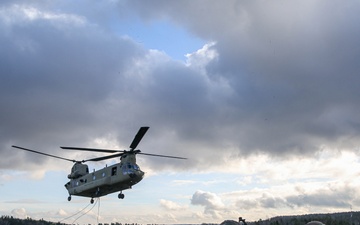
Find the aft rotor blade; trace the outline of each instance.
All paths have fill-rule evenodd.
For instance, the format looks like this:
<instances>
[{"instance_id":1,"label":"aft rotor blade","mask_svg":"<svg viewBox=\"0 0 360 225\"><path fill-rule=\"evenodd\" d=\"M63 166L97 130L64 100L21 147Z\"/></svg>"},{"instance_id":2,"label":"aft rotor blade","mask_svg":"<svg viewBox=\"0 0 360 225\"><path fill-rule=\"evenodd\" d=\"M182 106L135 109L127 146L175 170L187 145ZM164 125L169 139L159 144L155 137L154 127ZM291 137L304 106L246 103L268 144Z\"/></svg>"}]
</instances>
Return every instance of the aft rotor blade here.
<instances>
[{"instance_id":1,"label":"aft rotor blade","mask_svg":"<svg viewBox=\"0 0 360 225\"><path fill-rule=\"evenodd\" d=\"M150 127L141 127L138 132L134 138L134 139L131 144L130 147L131 150L134 150L137 146L149 128Z\"/></svg>"},{"instance_id":2,"label":"aft rotor blade","mask_svg":"<svg viewBox=\"0 0 360 225\"><path fill-rule=\"evenodd\" d=\"M41 152L25 148L17 146L15 146L13 145L12 147L27 151L32 152L34 153L43 155L55 158L64 160L72 162L76 162L76 160L73 160L57 156Z\"/></svg>"},{"instance_id":3,"label":"aft rotor blade","mask_svg":"<svg viewBox=\"0 0 360 225\"><path fill-rule=\"evenodd\" d=\"M68 150L76 150L87 151L100 152L111 153L120 152L124 152L123 150L119 150L103 149L90 148L74 147L60 147L60 148Z\"/></svg>"},{"instance_id":4,"label":"aft rotor blade","mask_svg":"<svg viewBox=\"0 0 360 225\"><path fill-rule=\"evenodd\" d=\"M125 153L117 153L119 154L115 154L107 156L99 157L85 160L82 162L93 161L100 161L113 158L118 157L123 155Z\"/></svg>"},{"instance_id":5,"label":"aft rotor blade","mask_svg":"<svg viewBox=\"0 0 360 225\"><path fill-rule=\"evenodd\" d=\"M186 158L174 156L162 155L155 154L143 153L142 153L137 153L139 154L151 156L160 157L170 158L179 159L188 159Z\"/></svg>"}]
</instances>

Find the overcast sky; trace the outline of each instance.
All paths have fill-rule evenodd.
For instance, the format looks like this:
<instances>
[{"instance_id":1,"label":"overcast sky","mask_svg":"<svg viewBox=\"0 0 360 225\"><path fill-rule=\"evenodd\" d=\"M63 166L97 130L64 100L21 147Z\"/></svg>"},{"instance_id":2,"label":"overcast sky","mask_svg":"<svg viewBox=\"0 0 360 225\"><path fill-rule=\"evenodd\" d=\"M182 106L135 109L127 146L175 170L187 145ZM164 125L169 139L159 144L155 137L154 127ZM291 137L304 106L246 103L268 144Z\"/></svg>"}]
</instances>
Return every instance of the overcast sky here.
<instances>
[{"instance_id":1,"label":"overcast sky","mask_svg":"<svg viewBox=\"0 0 360 225\"><path fill-rule=\"evenodd\" d=\"M138 156L138 163L147 174L142 182L126 193L125 200L118 200L116 195L106 196L101 204L102 210L100 222L177 223L219 222L241 216L253 220L279 215L358 210L360 206L359 177L360 145L360 2L355 0L343 1L308 0L242 1L233 0L219 1L110 0L106 1L33 1L18 0L0 2L0 214L47 219L59 221L87 205L88 199L79 198L77 202L67 202L66 178L72 164L14 149L10 145L17 145L69 158L83 159L99 156L91 153L63 151L58 146L74 146L127 149L140 126L151 126L139 147L143 152L188 157L187 161ZM94 216L80 218L79 223L95 223ZM103 162L89 165L92 168L102 168ZM114 213L121 207L122 215Z\"/></svg>"}]
</instances>

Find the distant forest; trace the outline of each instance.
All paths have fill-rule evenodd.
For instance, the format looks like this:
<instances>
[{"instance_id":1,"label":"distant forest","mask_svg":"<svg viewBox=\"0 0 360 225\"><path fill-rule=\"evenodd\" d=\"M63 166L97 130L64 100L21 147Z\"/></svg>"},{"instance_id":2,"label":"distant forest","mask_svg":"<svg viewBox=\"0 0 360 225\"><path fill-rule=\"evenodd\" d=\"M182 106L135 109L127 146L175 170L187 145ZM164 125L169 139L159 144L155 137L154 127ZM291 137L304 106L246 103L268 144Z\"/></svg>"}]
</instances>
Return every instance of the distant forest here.
<instances>
[{"instance_id":1,"label":"distant forest","mask_svg":"<svg viewBox=\"0 0 360 225\"><path fill-rule=\"evenodd\" d=\"M319 221L327 225L360 225L360 211L354 212L348 212L325 214L313 214L303 215L283 216L279 216L271 218L264 220L255 221L251 222L247 222L247 225L304 225L312 221ZM36 220L29 218L23 219L15 218L11 216L0 216L0 225L68 225L68 224L56 222L52 222L43 220ZM117 223L105 224L99 223L98 225L142 225L140 224ZM222 224L227 225L226 220ZM209 225L206 222L201 225ZM156 225L155 223L150 225ZM218 225L216 224L210 224L212 225Z\"/></svg>"},{"instance_id":2,"label":"distant forest","mask_svg":"<svg viewBox=\"0 0 360 225\"><path fill-rule=\"evenodd\" d=\"M261 220L253 222L248 222L247 225L304 225L312 221L319 221L327 225L360 225L360 211L354 212L343 212L339 213L319 214L298 215L288 216L279 216L275 217L265 220Z\"/></svg>"}]
</instances>

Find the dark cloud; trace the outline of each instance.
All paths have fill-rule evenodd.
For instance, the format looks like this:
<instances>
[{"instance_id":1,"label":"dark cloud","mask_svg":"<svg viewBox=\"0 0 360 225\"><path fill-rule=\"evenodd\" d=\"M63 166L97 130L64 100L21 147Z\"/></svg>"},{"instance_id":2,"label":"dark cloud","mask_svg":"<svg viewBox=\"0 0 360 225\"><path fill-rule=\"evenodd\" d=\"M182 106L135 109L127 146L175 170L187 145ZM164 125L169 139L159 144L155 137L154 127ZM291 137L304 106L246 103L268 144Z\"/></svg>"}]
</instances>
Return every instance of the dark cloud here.
<instances>
[{"instance_id":1,"label":"dark cloud","mask_svg":"<svg viewBox=\"0 0 360 225\"><path fill-rule=\"evenodd\" d=\"M339 0L331 3L323 1L300 1L294 2L278 1L270 3L262 1L242 2L244 1L210 2L206 1L170 3L165 1L153 1L147 4L137 1L127 1L128 5L149 21L166 18L185 27L190 31L206 40L213 40L218 43L213 47L218 53L218 59L210 62L206 68L207 77L215 81L219 79L226 80L234 93L224 101L215 103L212 108L227 108L226 112L202 110L208 120L204 123L204 119L199 122L211 125L196 127L192 121L191 125L195 134L215 127L224 132L216 133L216 140L225 140L231 145L245 153L260 151L270 153L279 152L285 155L296 153L310 154L325 145L331 148L343 148L341 141L348 136L350 144L345 147L355 148L358 144L355 137L359 135L359 118L356 113L359 109L358 73L360 69L355 60L359 58L360 50L357 43L360 35L357 22L359 3L353 0L345 4Z\"/></svg>"},{"instance_id":2,"label":"dark cloud","mask_svg":"<svg viewBox=\"0 0 360 225\"><path fill-rule=\"evenodd\" d=\"M154 157L150 163L156 168L193 167L204 169L226 162L229 157L233 158L259 152L281 157L311 154L324 146L333 149L354 149L359 143L359 76L360 69L357 62L360 52L358 41L360 36L358 8L360 4L355 1L346 2L278 1L270 3L263 1L229 1L225 3L213 1L183 1L179 2L157 1L121 1L117 3L119 15L100 13L112 8L115 3L97 3L89 9L50 1L43 5L33 3L1 4L0 25L3 31L0 35L1 49L0 116L0 153L2 157L14 152L9 146L15 144L44 149L60 154L55 148L60 145L83 145L91 143L95 138L113 137L120 146L127 147L140 125L151 125L150 136L140 146L146 152L181 155L192 159L185 163L167 162L160 164ZM145 21L168 20L212 44L191 56L188 64L173 60L163 53L145 49L128 38L122 38L113 33L113 20L138 15ZM9 156L6 161L2 160L1 167L11 167L16 156Z\"/></svg>"},{"instance_id":3,"label":"dark cloud","mask_svg":"<svg viewBox=\"0 0 360 225\"><path fill-rule=\"evenodd\" d=\"M89 23L83 18L68 14L58 14L51 11L44 11L26 6L10 6L8 11L2 11L2 29L6 31L0 35L0 40L4 44L1 52L2 58L0 65L2 73L0 85L1 91L0 101L2 106L1 115L1 144L2 154L7 155L14 150L9 148L11 144L26 145L30 147L40 147L53 149L59 145L93 138L106 133L111 119L101 117L106 114L106 100L114 90L116 83L122 83L122 72L128 63L143 50L139 48L132 42L107 33ZM12 18L7 23L7 17ZM1 163L6 167L7 163Z\"/></svg>"}]
</instances>

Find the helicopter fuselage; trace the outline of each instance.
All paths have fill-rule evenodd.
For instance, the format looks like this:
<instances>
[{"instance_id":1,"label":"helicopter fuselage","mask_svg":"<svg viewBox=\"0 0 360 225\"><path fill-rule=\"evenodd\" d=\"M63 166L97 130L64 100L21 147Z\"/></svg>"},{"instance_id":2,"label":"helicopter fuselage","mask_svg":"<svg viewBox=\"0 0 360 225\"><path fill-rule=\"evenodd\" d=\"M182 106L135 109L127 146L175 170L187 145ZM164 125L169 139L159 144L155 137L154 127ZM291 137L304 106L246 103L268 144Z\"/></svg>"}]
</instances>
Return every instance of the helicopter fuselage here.
<instances>
[{"instance_id":1,"label":"helicopter fuselage","mask_svg":"<svg viewBox=\"0 0 360 225\"><path fill-rule=\"evenodd\" d=\"M142 180L144 175L144 172L140 170L139 166L135 163L131 162L121 162L111 166L95 171L89 173L79 177L75 179L71 179L65 186L68 191L70 196L73 195L78 196L89 197L93 198L96 197L100 197L112 193L117 192L128 189Z\"/></svg>"},{"instance_id":2,"label":"helicopter fuselage","mask_svg":"<svg viewBox=\"0 0 360 225\"><path fill-rule=\"evenodd\" d=\"M95 171L89 172L87 164L75 163L69 175L70 181L64 185L69 193L69 201L72 195L79 196L94 198L95 197L100 197L111 193L129 189L143 179L144 173L139 167L136 163L136 158L135 154L127 153L129 154L124 154L121 158L121 162L108 167ZM124 198L124 194L120 193L118 198ZM81 173L81 176L77 175Z\"/></svg>"}]
</instances>

